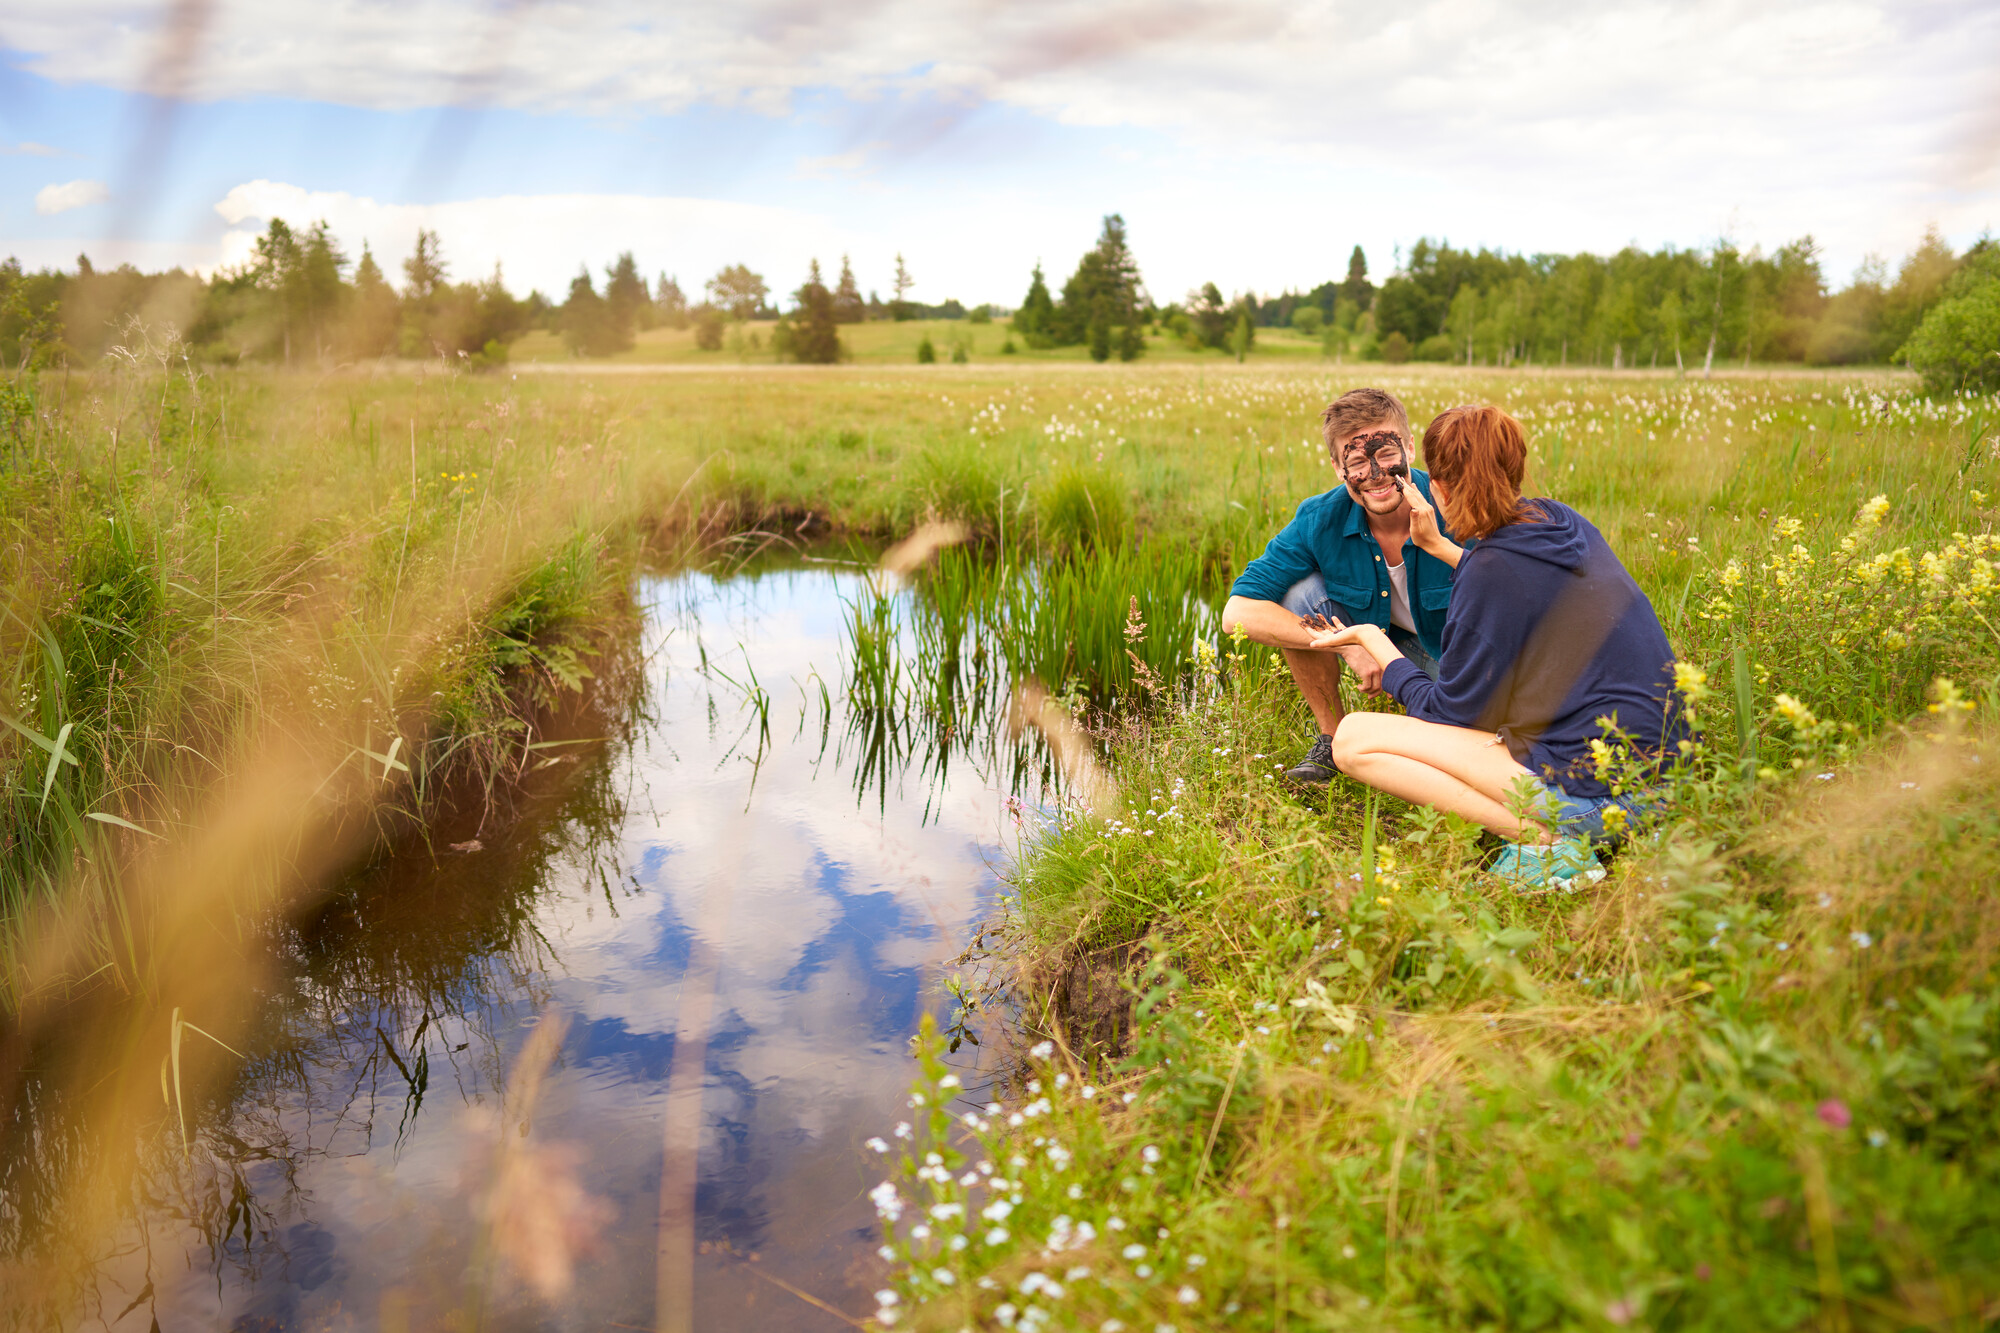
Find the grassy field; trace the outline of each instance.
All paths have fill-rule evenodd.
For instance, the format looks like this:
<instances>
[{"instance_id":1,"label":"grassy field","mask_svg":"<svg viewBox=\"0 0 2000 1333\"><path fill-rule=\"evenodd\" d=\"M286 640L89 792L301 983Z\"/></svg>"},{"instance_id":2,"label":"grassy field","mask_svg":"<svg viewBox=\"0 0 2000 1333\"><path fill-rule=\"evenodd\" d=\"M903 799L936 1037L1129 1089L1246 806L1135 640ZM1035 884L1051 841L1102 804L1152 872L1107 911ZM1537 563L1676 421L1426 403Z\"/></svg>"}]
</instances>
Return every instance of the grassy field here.
<instances>
[{"instance_id":1,"label":"grassy field","mask_svg":"<svg viewBox=\"0 0 2000 1333\"><path fill-rule=\"evenodd\" d=\"M842 326L840 336L853 364L915 364L920 341L930 338L940 363L950 363L955 347L964 346L969 363L1077 362L1091 364L1087 349L1080 346L1033 350L1010 335L1005 321L978 324L963 320L878 321ZM770 350L775 321L753 321L731 332L722 350L707 353L695 346L693 330L653 329L639 332L635 348L608 359L612 364L709 366L772 363ZM1319 342L1288 329L1260 329L1249 360L1259 363L1324 360ZM1213 349L1190 350L1179 338L1155 333L1146 337L1146 363L1234 363L1233 355ZM510 360L519 363L566 362L574 359L559 336L539 329L522 337L510 347ZM1012 354L1002 350L1011 339L1017 348Z\"/></svg>"},{"instance_id":2,"label":"grassy field","mask_svg":"<svg viewBox=\"0 0 2000 1333\"><path fill-rule=\"evenodd\" d=\"M2000 836L1988 719L1996 698L1994 459L2000 403L1921 404L1882 384L1445 378L1401 384L1419 421L1447 401L1485 397L1516 410L1534 437L1530 490L1571 501L1606 530L1667 622L1704 735L1676 774L1674 807L1617 859L1605 883L1572 896L1520 896L1481 875L1474 829L1340 783L1304 800L1272 776L1302 750L1310 722L1271 654L1222 642L1161 707L1100 721L1122 796L1058 815L1019 866L994 1008L1023 1027L1022 1077L990 1107L964 1101L932 1038L898 1169L878 1194L900 1270L882 1295L881 1322L927 1328L1986 1327L2000 1307L1995 1090L2000 1078L2000 939L1991 922ZM1270 414L1245 382L1246 447L1287 453Z\"/></svg>"},{"instance_id":3,"label":"grassy field","mask_svg":"<svg viewBox=\"0 0 2000 1333\"><path fill-rule=\"evenodd\" d=\"M1358 372L1302 356L1078 368L975 353L972 365L910 366L918 325L861 325L886 341L845 368L724 367L661 378L620 373L192 372L172 356L23 385L32 406L7 418L0 650L10 668L0 981L10 1063L85 997L119 996L130 1012L82 1041L76 1065L134 1139L161 1114L155 1061L177 1007L227 1039L255 987L229 969L248 923L291 908L451 790L496 802L547 741L548 718L615 663L630 572L644 561L725 564L769 543L902 535L930 516L963 520L973 538L918 581L921 660L880 666L929 683L970 618L1008 641L1008 662L1096 712L1124 805L1066 813L1019 867L1008 958L1024 1023L1058 1043L1003 1115L983 1116L905 1164L910 1206L944 1211L895 1230L899 1319L921 1325L1214 1326L1978 1324L1993 1317L1994 940L1985 897L1997 841L1982 731L1993 691L1993 400L1922 401L1892 374L1676 377L1366 367L1422 420L1457 401L1501 402L1530 429L1532 488L1578 505L1622 553L1693 667L1706 746L1689 758L1672 819L1577 899L1515 899L1480 880L1467 831L1337 787L1327 803L1296 801L1269 776L1302 745L1305 714L1262 650L1189 651L1232 574L1328 475L1313 418ZM1162 684L1146 696L1125 654L1131 598L1149 625L1133 646ZM1011 1187L961 1186L970 1147ZM899 686L873 705L919 707Z\"/></svg>"}]
</instances>

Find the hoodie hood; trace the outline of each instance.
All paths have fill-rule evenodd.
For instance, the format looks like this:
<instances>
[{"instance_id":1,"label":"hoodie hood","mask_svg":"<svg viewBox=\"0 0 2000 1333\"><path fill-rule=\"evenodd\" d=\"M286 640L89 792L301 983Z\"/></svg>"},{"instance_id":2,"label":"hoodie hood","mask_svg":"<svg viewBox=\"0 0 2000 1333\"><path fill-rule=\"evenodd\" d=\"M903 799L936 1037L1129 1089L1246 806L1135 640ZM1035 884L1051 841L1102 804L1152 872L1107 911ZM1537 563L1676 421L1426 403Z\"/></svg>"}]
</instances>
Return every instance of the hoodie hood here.
<instances>
[{"instance_id":1,"label":"hoodie hood","mask_svg":"<svg viewBox=\"0 0 2000 1333\"><path fill-rule=\"evenodd\" d=\"M1517 522L1498 529L1479 541L1476 549L1495 549L1538 560L1568 572L1580 570L1587 562L1589 525L1575 510L1545 497L1529 501L1546 516L1544 521Z\"/></svg>"}]
</instances>

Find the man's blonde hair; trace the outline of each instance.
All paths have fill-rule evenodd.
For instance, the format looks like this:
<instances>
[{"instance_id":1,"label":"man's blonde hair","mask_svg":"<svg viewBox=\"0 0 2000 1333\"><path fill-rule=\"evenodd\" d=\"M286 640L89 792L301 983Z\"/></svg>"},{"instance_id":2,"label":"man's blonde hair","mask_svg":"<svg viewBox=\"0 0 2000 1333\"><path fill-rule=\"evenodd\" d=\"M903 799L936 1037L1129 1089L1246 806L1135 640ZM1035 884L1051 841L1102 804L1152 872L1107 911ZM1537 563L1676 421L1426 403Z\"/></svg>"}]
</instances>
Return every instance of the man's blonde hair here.
<instances>
[{"instance_id":1,"label":"man's blonde hair","mask_svg":"<svg viewBox=\"0 0 2000 1333\"><path fill-rule=\"evenodd\" d=\"M1321 417L1324 439L1330 454L1339 439L1361 428L1386 420L1394 420L1400 427L1405 439L1411 434L1407 412L1399 400L1389 391L1372 387L1364 387L1351 390L1336 398L1323 412Z\"/></svg>"}]
</instances>

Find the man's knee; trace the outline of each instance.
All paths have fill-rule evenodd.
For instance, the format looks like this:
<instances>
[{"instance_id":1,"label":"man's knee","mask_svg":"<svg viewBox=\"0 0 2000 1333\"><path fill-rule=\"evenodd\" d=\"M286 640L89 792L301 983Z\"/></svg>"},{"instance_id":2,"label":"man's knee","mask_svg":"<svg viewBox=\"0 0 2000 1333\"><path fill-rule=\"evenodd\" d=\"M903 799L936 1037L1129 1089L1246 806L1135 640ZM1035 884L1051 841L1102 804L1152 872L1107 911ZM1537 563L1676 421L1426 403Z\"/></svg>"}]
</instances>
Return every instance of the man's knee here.
<instances>
[{"instance_id":1,"label":"man's knee","mask_svg":"<svg viewBox=\"0 0 2000 1333\"><path fill-rule=\"evenodd\" d=\"M1289 587L1278 603L1287 611L1296 616L1306 616L1318 611L1321 604L1328 599L1323 578L1317 573L1310 573Z\"/></svg>"}]
</instances>

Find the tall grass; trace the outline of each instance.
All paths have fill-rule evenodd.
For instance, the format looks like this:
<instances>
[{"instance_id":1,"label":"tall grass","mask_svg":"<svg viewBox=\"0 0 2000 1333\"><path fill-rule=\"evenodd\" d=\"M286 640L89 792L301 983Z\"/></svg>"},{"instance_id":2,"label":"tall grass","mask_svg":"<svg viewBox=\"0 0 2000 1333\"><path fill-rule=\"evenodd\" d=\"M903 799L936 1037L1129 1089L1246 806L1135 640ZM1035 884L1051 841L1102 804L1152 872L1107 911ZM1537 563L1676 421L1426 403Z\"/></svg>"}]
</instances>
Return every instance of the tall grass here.
<instances>
[{"instance_id":1,"label":"tall grass","mask_svg":"<svg viewBox=\"0 0 2000 1333\"><path fill-rule=\"evenodd\" d=\"M1279 785L1307 721L1280 663L1259 648L1221 657L1165 710L1128 719L1108 735L1126 809L1060 814L1017 868L1011 1009L1034 1046L995 1110L960 1101L933 1046L913 1102L926 1120L881 1201L900 1264L884 1313L902 1327L1837 1327L1980 1326L2000 1297L1992 1199L2000 1178L1991 1092L2000 1037L2000 970L1989 883L1999 848L1989 715L2000 708L2000 545L1990 535L1996 449L1977 404L1778 383L1708 394L1618 381L1542 398L1502 381L1536 437L1531 489L1573 502L1609 533L1669 625L1703 729L1665 818L1619 857L1603 885L1571 895L1521 897L1483 875L1473 827L1342 784L1304 799Z\"/></svg>"},{"instance_id":2,"label":"tall grass","mask_svg":"<svg viewBox=\"0 0 2000 1333\"><path fill-rule=\"evenodd\" d=\"M172 1009L237 1047L258 990L242 941L322 895L335 874L468 788L481 811L542 753L549 708L604 671L626 572L641 560L704 561L835 532L897 537L929 515L963 519L972 529L906 596L861 604L855 622L856 743L908 748L1001 699L1005 679L1034 675L1077 707L1151 698L1148 728L1115 737L1128 794L1209 784L1164 826L1133 803L1120 823L1156 829L1115 843L1159 858L1108 863L1101 826L1071 825L1023 882L1044 940L1119 944L1171 929L1187 985L1155 1001L1164 1012L1208 985L1240 1008L1295 999L1293 942L1323 930L1354 859L1354 808L1304 810L1264 794L1245 753L1280 754L1304 721L1258 652L1224 673L1265 693L1223 690L1186 661L1232 573L1329 473L1308 424L1348 373L1159 367L1095 372L952 369L626 379L196 373L167 344L90 375L25 380L0 486L0 655L8 680L0 966L8 1099L24 1052L72 1042L72 1085L106 1142L137 1143L160 1116L154 1066ZM1757 764L1779 775L1715 789L1709 825L1735 860L1688 851L1708 884L1755 897L1734 868L1758 854L1791 761L1838 756L1912 715L1936 671L1970 682L1991 668L1963 605L1936 593L1929 553L1971 581L1990 549L1943 554L1953 531L1982 532L1990 511L1992 403L1924 404L1884 377L1678 380L1401 372L1389 378L1420 420L1451 401L1490 397L1519 409L1535 437L1535 473L1600 524L1653 596L1684 655L1710 671L1710 735L1735 736L1738 711L1756 717ZM1193 1042L1172 1058L1209 1151L1175 1210L1232 1209L1286 1171L1321 1172L1320 1158L1273 1159L1244 1175L1259 1122L1234 1119L1302 1070ZM1529 928L1555 942L1561 914L1485 898L1424 928L1442 940ZM1456 833L1389 811L1390 855L1446 874ZM1394 1129L1322 1108L1267 1128L1316 1153L1321 1122L1362 1143ZM1404 999L1329 995L1398 1033ZM1799 518L1812 572L1800 573L1773 533L1780 517ZM1892 506L1835 568L1864 501L1880 491ZM1233 1222L1219 1232L1251 1263L1269 1244ZM106 1023L66 1027L75 1004L110 998ZM1553 1050L1570 1051L1567 1018L1534 1010ZM1400 1085L1356 1094L1355 1107L1403 1106ZM1379 926L1372 962L1411 924L1391 912ZM1530 1067L1540 1050L1500 1046L1490 1059ZM1527 955L1545 995L1557 953ZM1771 721L1780 692L1813 711ZM1357 1199L1382 1182L1348 1166Z\"/></svg>"}]
</instances>

